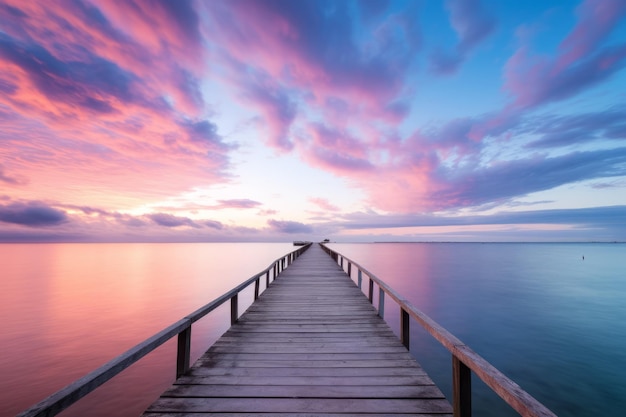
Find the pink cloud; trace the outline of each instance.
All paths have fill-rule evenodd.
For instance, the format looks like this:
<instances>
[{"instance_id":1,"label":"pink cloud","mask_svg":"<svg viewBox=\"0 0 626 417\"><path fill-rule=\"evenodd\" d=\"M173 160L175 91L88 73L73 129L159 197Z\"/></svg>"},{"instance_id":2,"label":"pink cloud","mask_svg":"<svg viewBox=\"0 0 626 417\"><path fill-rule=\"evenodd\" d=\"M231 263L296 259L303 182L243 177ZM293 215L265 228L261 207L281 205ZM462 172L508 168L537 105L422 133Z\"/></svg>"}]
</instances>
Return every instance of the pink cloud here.
<instances>
[{"instance_id":1,"label":"pink cloud","mask_svg":"<svg viewBox=\"0 0 626 417\"><path fill-rule=\"evenodd\" d=\"M0 182L2 182L6 184L15 186L26 185L28 182L24 177L14 176L7 173L3 165L0 164Z\"/></svg>"},{"instance_id":2,"label":"pink cloud","mask_svg":"<svg viewBox=\"0 0 626 417\"><path fill-rule=\"evenodd\" d=\"M25 15L21 24L9 25L9 34L30 43L39 45L62 62L83 62L93 55L110 62L114 62L123 70L132 73L156 87L153 91L145 90L142 94L167 95L178 102L179 106L187 111L197 114L203 104L193 89L195 81L193 74L199 75L202 71L202 49L198 48L200 40L197 23L190 2L176 6L182 11L170 14L168 2L156 2L153 7L147 7L147 3L117 2L106 2L95 6L83 1L72 2L60 0L43 3L14 1L13 7ZM56 34L51 38L50 33Z\"/></svg>"},{"instance_id":3,"label":"pink cloud","mask_svg":"<svg viewBox=\"0 0 626 417\"><path fill-rule=\"evenodd\" d=\"M626 4L620 0L599 1L595 0L586 0L578 7L578 23L559 46L556 57L534 55L529 45L524 42L506 64L504 89L510 92L514 98L514 106L518 108L534 107L548 102L566 99L610 77L626 65L626 43L604 46L604 42L607 36L626 15Z\"/></svg>"},{"instance_id":4,"label":"pink cloud","mask_svg":"<svg viewBox=\"0 0 626 417\"><path fill-rule=\"evenodd\" d=\"M577 25L561 43L559 47L560 55L555 69L559 70L569 66L589 54L602 45L603 40L608 36L618 23L626 14L626 2L619 0L588 0L581 3L576 10L578 21Z\"/></svg>"},{"instance_id":5,"label":"pink cloud","mask_svg":"<svg viewBox=\"0 0 626 417\"><path fill-rule=\"evenodd\" d=\"M369 150L366 143L354 138L347 132L343 132L318 123L312 123L305 134L298 139L299 148L301 152L301 156L312 165L317 166L337 172L349 173L367 171L375 168L369 160Z\"/></svg>"},{"instance_id":6,"label":"pink cloud","mask_svg":"<svg viewBox=\"0 0 626 417\"><path fill-rule=\"evenodd\" d=\"M215 55L220 57L218 65L222 66L224 79L233 90L237 91L242 103L258 111L266 128L266 143L282 151L293 150L292 137L301 124L310 122L309 113L320 113L327 124L335 125L345 120L348 112L353 120L363 117L393 124L399 123L409 114L408 102L402 99L403 90L410 63L410 53L414 51L418 42L414 27L414 20L399 14L374 23L372 40L360 45L352 34L352 22L347 4L337 3L334 13L328 14L315 2L308 1L294 2L287 1L279 2L234 1L201 4L210 19L205 28L211 39Z\"/></svg>"},{"instance_id":7,"label":"pink cloud","mask_svg":"<svg viewBox=\"0 0 626 417\"><path fill-rule=\"evenodd\" d=\"M324 198L314 197L316 198L309 198L310 202L316 205L321 209L325 211L329 211L333 212L340 211L340 209L338 206L334 205Z\"/></svg>"},{"instance_id":8,"label":"pink cloud","mask_svg":"<svg viewBox=\"0 0 626 417\"><path fill-rule=\"evenodd\" d=\"M190 188L201 178L204 183L226 180L230 153L235 146L224 141L215 124L200 115L206 113L198 78L205 70L198 18L190 1L172 8L173 2L109 2L96 5L78 0L72 2L60 0L45 3L12 1L0 10L4 30L0 37L0 64L4 68L0 78L0 107L7 116L0 118L2 138L5 154L12 161L9 179L29 178L29 188L18 191L16 195L26 197L28 193L39 193L44 198L56 197L79 203L87 199L115 195L126 206ZM58 184L74 184L70 187L59 187Z\"/></svg>"},{"instance_id":9,"label":"pink cloud","mask_svg":"<svg viewBox=\"0 0 626 417\"><path fill-rule=\"evenodd\" d=\"M295 119L297 111L295 101L291 98L288 90L279 86L279 85L268 77L258 74L257 76L249 77L243 85L244 91L242 95L243 99L257 108L261 113L267 129L268 135L268 144L277 149L288 151L294 147L289 135L290 128Z\"/></svg>"}]
</instances>

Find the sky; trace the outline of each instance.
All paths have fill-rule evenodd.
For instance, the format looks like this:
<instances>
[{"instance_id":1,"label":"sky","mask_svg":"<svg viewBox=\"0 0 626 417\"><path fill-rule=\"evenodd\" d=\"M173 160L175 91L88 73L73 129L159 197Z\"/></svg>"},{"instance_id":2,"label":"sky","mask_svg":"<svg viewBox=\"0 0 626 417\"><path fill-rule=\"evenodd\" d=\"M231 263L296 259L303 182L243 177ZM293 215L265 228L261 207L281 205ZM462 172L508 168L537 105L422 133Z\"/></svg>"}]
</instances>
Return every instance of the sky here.
<instances>
[{"instance_id":1,"label":"sky","mask_svg":"<svg viewBox=\"0 0 626 417\"><path fill-rule=\"evenodd\" d=\"M0 242L172 242L329 240L343 242L400 241L626 241L626 0L527 0L294 1L0 0Z\"/></svg>"}]
</instances>

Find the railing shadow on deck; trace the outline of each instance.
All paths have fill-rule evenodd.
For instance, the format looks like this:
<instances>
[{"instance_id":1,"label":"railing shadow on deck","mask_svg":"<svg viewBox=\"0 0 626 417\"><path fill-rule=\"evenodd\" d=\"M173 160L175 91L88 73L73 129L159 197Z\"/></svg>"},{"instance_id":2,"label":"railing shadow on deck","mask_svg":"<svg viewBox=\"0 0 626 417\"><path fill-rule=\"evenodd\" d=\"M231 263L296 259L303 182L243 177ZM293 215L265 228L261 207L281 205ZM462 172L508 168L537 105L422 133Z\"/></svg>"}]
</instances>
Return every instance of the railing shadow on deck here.
<instances>
[{"instance_id":1,"label":"railing shadow on deck","mask_svg":"<svg viewBox=\"0 0 626 417\"><path fill-rule=\"evenodd\" d=\"M237 322L239 316L238 301L238 294L253 283L255 284L254 299L258 298L259 294L261 277L265 276L267 289L272 281L276 279L280 273L305 251L310 247L311 242L271 263L268 267L216 299L176 322L95 370L55 393L21 413L16 417L43 417L55 416L91 392L175 336L178 336L176 379L184 374L190 368L191 325L229 300L231 304L231 325Z\"/></svg>"},{"instance_id":2,"label":"railing shadow on deck","mask_svg":"<svg viewBox=\"0 0 626 417\"><path fill-rule=\"evenodd\" d=\"M434 338L452 354L452 377L454 417L471 417L471 375L472 371L492 390L519 414L524 417L556 417L555 414L479 355L448 331L424 313L418 309L378 277L353 260L332 249L323 244L319 244L342 268L347 268L346 273L351 277L353 264L357 269L357 286L362 289L364 273L369 279L367 294L370 302L374 304L374 282L378 287L378 315L384 318L384 310L385 294L394 300L400 308L400 338L404 346L409 349L409 343L410 317L418 323Z\"/></svg>"}]
</instances>

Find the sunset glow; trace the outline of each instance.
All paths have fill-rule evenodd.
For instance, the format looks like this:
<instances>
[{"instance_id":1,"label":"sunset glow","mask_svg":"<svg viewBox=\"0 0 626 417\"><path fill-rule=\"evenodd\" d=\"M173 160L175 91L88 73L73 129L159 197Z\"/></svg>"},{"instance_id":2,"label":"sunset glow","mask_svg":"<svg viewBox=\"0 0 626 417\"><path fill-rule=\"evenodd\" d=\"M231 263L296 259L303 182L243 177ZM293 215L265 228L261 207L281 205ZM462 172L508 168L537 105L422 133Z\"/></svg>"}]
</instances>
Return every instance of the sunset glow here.
<instances>
[{"instance_id":1,"label":"sunset glow","mask_svg":"<svg viewBox=\"0 0 626 417\"><path fill-rule=\"evenodd\" d=\"M0 241L237 241L344 240L626 241L626 0L500 2L495 0L399 1L244 0L214 1L176 1L2 0L0 10Z\"/></svg>"}]
</instances>

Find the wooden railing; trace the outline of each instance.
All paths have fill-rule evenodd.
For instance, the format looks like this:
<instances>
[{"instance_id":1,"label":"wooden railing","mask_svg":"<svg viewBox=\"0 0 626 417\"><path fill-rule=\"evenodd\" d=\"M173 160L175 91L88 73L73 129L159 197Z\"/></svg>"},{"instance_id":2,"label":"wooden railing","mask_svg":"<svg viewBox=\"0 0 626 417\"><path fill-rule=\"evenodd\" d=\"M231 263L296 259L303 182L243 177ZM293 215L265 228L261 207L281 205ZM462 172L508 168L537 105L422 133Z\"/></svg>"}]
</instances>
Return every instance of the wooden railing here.
<instances>
[{"instance_id":1,"label":"wooden railing","mask_svg":"<svg viewBox=\"0 0 626 417\"><path fill-rule=\"evenodd\" d=\"M519 414L524 417L557 417L553 413L519 386L439 324L414 306L384 282L359 264L322 244L322 248L342 267L347 263L347 273L351 277L353 264L357 269L357 286L362 289L363 273L369 278L367 297L373 304L374 294L374 282L379 287L378 314L383 318L384 312L385 295L390 297L400 306L400 338L405 347L409 350L410 340L410 317L418 323L452 354L453 406L455 417L471 417L471 375L472 371L488 386Z\"/></svg>"},{"instance_id":2,"label":"wooden railing","mask_svg":"<svg viewBox=\"0 0 626 417\"><path fill-rule=\"evenodd\" d=\"M310 247L310 243L274 261L270 266L231 290L137 345L114 359L62 389L20 414L16 417L39 417L56 415L106 382L175 336L178 336L177 363L176 378L188 371L190 364L191 332L191 325L227 301L231 301L231 325L237 321L239 316L238 305L238 294L254 282L254 300L258 298L259 294L261 277L265 276L266 282L266 288L270 285L270 281L276 279L280 273L305 251Z\"/></svg>"}]
</instances>

